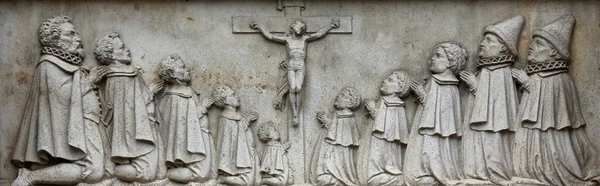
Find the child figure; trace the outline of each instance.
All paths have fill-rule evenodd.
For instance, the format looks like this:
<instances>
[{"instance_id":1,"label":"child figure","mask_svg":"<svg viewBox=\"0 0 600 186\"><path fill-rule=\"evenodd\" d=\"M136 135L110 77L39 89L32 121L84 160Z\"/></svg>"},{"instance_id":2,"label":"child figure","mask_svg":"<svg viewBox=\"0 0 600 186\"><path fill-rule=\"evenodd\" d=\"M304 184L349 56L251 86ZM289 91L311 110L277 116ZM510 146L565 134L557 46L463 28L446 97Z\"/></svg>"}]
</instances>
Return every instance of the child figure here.
<instances>
[{"instance_id":1,"label":"child figure","mask_svg":"<svg viewBox=\"0 0 600 186\"><path fill-rule=\"evenodd\" d=\"M457 184L461 179L461 170L459 164L458 150L460 149L459 140L462 133L460 125L462 121L461 114L460 97L458 87L459 80L456 78L456 74L463 69L467 59L467 55L465 49L455 43L441 43L436 46L433 55L430 60L430 69L433 76L427 80L424 89L422 85L412 82L410 86L415 93L421 103L418 107L414 120L411 132L409 144L407 148L407 162L406 167L410 167L410 172L405 173L405 180L408 185L432 185L437 184L450 185Z\"/></svg>"},{"instance_id":2,"label":"child figure","mask_svg":"<svg viewBox=\"0 0 600 186\"><path fill-rule=\"evenodd\" d=\"M254 184L256 164L253 136L252 132L249 127L250 123L258 119L258 114L254 113L245 116L238 112L240 104L240 99L230 87L225 85L220 85L215 88L212 95L214 103L217 107L223 108L219 123L217 150L215 158L217 159L217 170L219 175L219 179L222 184L231 185L250 185Z\"/></svg>"},{"instance_id":3,"label":"child figure","mask_svg":"<svg viewBox=\"0 0 600 186\"><path fill-rule=\"evenodd\" d=\"M186 183L194 181L199 182L211 179L213 144L211 135L208 129L207 109L213 102L211 98L206 98L200 104L196 103L199 98L190 86L190 70L186 66L179 55L174 54L167 57L162 60L158 68L161 81L155 85L155 91L163 90L159 95L158 106L158 110L160 114L160 131L166 143L165 144L164 162L159 162L167 165L167 178L172 181Z\"/></svg>"},{"instance_id":4,"label":"child figure","mask_svg":"<svg viewBox=\"0 0 600 186\"><path fill-rule=\"evenodd\" d=\"M328 118L325 112L319 112L317 115L318 120L323 126L326 129L319 139L324 139L318 147L315 152L316 158L314 161L316 164L313 176L317 185L358 185L356 163L356 159L359 142L359 131L353 110L357 109L361 104L361 98L356 89L349 87L344 87L337 96L335 102L336 111L333 112L333 118Z\"/></svg>"},{"instance_id":5,"label":"child figure","mask_svg":"<svg viewBox=\"0 0 600 186\"><path fill-rule=\"evenodd\" d=\"M270 186L283 186L287 184L291 184L289 177L289 164L287 154L287 150L291 145L288 143L282 145L279 131L276 129L276 125L272 122L268 122L261 125L258 129L257 133L259 140L266 144L266 145L261 158L260 172L261 180L260 184Z\"/></svg>"},{"instance_id":6,"label":"child figure","mask_svg":"<svg viewBox=\"0 0 600 186\"><path fill-rule=\"evenodd\" d=\"M369 100L365 100L365 106L371 118L372 128L371 132L370 147L368 153L367 185L394 185L398 181L398 177L403 174L402 149L407 143L409 134L405 109L405 104L401 98L407 96L409 92L410 75L403 71L395 71L385 79L382 82L380 89L381 96L377 101Z\"/></svg>"},{"instance_id":7,"label":"child figure","mask_svg":"<svg viewBox=\"0 0 600 186\"><path fill-rule=\"evenodd\" d=\"M106 152L110 157L111 162L107 162L108 171L111 175L114 163L114 176L124 182L148 182L164 178L166 166L159 160L162 146L160 135L157 134L157 122L154 113L154 106L153 93L144 82L138 69L131 64L130 50L126 48L120 37L115 31L100 38L96 43L94 53L96 57L102 65L106 65L108 70L105 81L100 84L100 95L102 103L102 120L107 127L107 135L110 142L110 153Z\"/></svg>"}]
</instances>

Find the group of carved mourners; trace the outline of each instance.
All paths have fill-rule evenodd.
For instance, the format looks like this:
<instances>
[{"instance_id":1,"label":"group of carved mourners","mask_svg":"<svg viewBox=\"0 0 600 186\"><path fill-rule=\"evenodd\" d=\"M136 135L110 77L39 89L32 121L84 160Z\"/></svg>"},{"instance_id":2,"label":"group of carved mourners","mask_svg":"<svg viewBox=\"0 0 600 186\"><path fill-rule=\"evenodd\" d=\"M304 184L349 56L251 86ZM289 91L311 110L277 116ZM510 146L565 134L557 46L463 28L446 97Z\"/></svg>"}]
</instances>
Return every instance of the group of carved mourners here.
<instances>
[{"instance_id":1,"label":"group of carved mourners","mask_svg":"<svg viewBox=\"0 0 600 186\"><path fill-rule=\"evenodd\" d=\"M324 129L310 161L310 182L319 185L407 185L508 184L517 183L551 185L578 185L593 184L600 180L600 155L584 132L585 122L581 113L576 90L568 74L570 36L575 22L573 15L566 15L547 25L533 31L533 38L527 53L528 65L524 71L511 67L518 57L517 46L525 17L519 15L486 27L483 33L484 38L480 45L477 75L464 70L468 55L465 49L453 42L441 43L435 46L429 62L431 77L421 84L404 71L395 71L381 82L379 99L362 101L357 89L344 87L336 97L332 114L318 112L317 117ZM239 112L240 99L230 86L218 85L209 98L201 99L190 86L190 71L178 55L171 55L163 59L158 66L160 82L147 85L142 78L139 69L132 64L130 53L117 33L111 33L98 39L95 44L94 54L100 65L89 70L80 67L84 55L81 40L69 17L59 16L45 20L39 28L39 39L43 47L28 97L25 111L11 161L20 171L13 185L54 185L97 184L110 185L116 182L174 182L181 183L214 181L225 185L288 185L293 183L287 151L291 144L282 141L276 122L266 122L257 127L256 134L265 147L261 153L256 151L255 137L249 125L258 119L258 114ZM292 23L289 34L273 35L252 21L250 27L258 29L269 39L287 44L289 59L282 64L286 70L288 80L282 91L288 92L293 114L292 124L298 125L298 94L303 83L305 70L306 42L322 37L331 29L339 27L339 20L334 20L315 34L305 34L306 26L301 20ZM222 109L216 135L209 132L207 111L213 104ZM369 116L367 135L362 135L354 113L361 105L365 106ZM410 128L403 99L412 94L418 99L418 107ZM464 116L461 111L459 78L467 84L470 91ZM521 99L517 99L518 91L523 91Z\"/></svg>"}]
</instances>

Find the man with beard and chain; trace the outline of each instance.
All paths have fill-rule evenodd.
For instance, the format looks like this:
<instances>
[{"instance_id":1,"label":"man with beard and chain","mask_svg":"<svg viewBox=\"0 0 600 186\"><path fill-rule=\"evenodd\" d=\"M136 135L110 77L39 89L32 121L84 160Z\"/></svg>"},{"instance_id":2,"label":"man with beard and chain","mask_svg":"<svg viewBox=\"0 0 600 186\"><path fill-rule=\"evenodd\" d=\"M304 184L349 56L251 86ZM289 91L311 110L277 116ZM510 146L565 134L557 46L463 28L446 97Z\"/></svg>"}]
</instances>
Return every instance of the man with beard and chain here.
<instances>
[{"instance_id":1,"label":"man with beard and chain","mask_svg":"<svg viewBox=\"0 0 600 186\"><path fill-rule=\"evenodd\" d=\"M497 184L506 185L510 183L512 175L511 146L515 130L517 103L517 90L511 75L511 67L518 55L518 42L524 21L524 16L516 15L508 19L486 27L484 31L484 37L480 44L479 55L480 59L476 63L480 70L478 77L467 71L460 72L460 78L467 83L471 91L468 110L465 115L465 128L462 143L464 171L467 182L472 183Z\"/></svg>"},{"instance_id":2,"label":"man with beard and chain","mask_svg":"<svg viewBox=\"0 0 600 186\"><path fill-rule=\"evenodd\" d=\"M94 54L101 64L105 65L108 69L105 81L101 82L99 91L102 104L102 120L105 124L110 145L107 153L110 159L109 165L114 168L114 176L121 181L130 182L148 182L164 178L166 169L159 156L162 146L161 136L157 132L157 122L154 115L154 104L152 91L146 85L138 69L131 64L130 50L126 48L118 33L113 32L100 38L95 45ZM108 171L113 175L113 170Z\"/></svg>"},{"instance_id":3,"label":"man with beard and chain","mask_svg":"<svg viewBox=\"0 0 600 186\"><path fill-rule=\"evenodd\" d=\"M179 55L173 54L163 59L158 68L161 82L151 85L152 89L159 94L157 101L158 118L161 122L159 130L165 140L165 161L160 163L166 163L167 169L167 178L172 181L183 183L194 182L202 182L210 180L215 172L212 163L212 155L214 151L213 140L208 127L208 117L207 113L208 109L213 103L212 97L206 98L198 105L198 97L194 91L190 86L191 77L190 72Z\"/></svg>"},{"instance_id":4,"label":"man with beard and chain","mask_svg":"<svg viewBox=\"0 0 600 186\"><path fill-rule=\"evenodd\" d=\"M321 38L330 30L334 28L339 28L340 23L340 19L333 19L330 24L326 25L314 34L306 34L306 25L302 20L297 20L292 23L290 27L290 32L283 35L274 35L264 29L255 22L250 22L250 28L257 29L268 39L277 42L287 44L288 60L284 64L287 71L288 85L283 84L284 88L289 86L288 95L291 105L293 113L293 119L292 124L296 127L299 123L298 115L299 113L298 94L300 93L306 71L305 64L307 42ZM277 109L282 108L279 103L280 98L278 98L274 105Z\"/></svg>"},{"instance_id":5,"label":"man with beard and chain","mask_svg":"<svg viewBox=\"0 0 600 186\"><path fill-rule=\"evenodd\" d=\"M16 186L45 184L52 185L71 185L79 183L95 183L102 180L104 171L104 152L100 124L100 110L94 84L102 79L107 72L107 68L97 68L88 73L80 66L84 56L80 37L68 16L57 16L43 21L39 29L39 39L42 46L42 54L36 68L20 129L15 143L12 161L14 165L20 168L18 177L11 185Z\"/></svg>"}]
</instances>

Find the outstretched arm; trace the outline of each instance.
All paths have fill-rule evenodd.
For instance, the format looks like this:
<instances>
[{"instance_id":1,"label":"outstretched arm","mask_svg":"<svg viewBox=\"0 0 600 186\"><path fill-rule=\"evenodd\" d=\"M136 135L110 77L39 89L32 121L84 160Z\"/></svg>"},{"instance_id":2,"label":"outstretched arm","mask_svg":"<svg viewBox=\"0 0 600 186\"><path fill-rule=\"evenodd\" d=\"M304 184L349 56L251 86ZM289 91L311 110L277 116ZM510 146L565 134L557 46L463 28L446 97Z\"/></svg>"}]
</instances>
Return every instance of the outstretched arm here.
<instances>
[{"instance_id":1,"label":"outstretched arm","mask_svg":"<svg viewBox=\"0 0 600 186\"><path fill-rule=\"evenodd\" d=\"M251 23L250 21L250 27L254 29L258 29L267 39L278 42L283 43L285 43L285 38L280 35L276 35L272 34L268 31L267 31L256 23L257 22L252 21Z\"/></svg>"},{"instance_id":2,"label":"outstretched arm","mask_svg":"<svg viewBox=\"0 0 600 186\"><path fill-rule=\"evenodd\" d=\"M339 28L340 22L340 20L336 18L332 19L331 23L325 26L319 30L314 34L311 34L308 38L307 40L310 41L318 39L322 37L330 30L334 28Z\"/></svg>"}]
</instances>

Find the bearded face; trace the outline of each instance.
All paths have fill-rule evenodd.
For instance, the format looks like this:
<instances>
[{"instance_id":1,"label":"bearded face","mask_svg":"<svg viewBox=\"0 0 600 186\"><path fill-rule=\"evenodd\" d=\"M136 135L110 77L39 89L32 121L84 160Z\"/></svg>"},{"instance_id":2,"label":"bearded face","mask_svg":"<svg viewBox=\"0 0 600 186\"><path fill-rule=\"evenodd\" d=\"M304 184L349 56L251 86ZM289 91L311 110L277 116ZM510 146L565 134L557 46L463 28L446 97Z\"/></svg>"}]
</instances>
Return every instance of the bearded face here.
<instances>
[{"instance_id":1,"label":"bearded face","mask_svg":"<svg viewBox=\"0 0 600 186\"><path fill-rule=\"evenodd\" d=\"M76 31L72 23L67 22L60 25L61 30L60 37L59 35L57 42L56 40L57 47L58 47L64 51L74 55L79 55L77 56L83 57L85 56L83 48L83 46L81 43L81 39L79 35Z\"/></svg>"}]
</instances>

